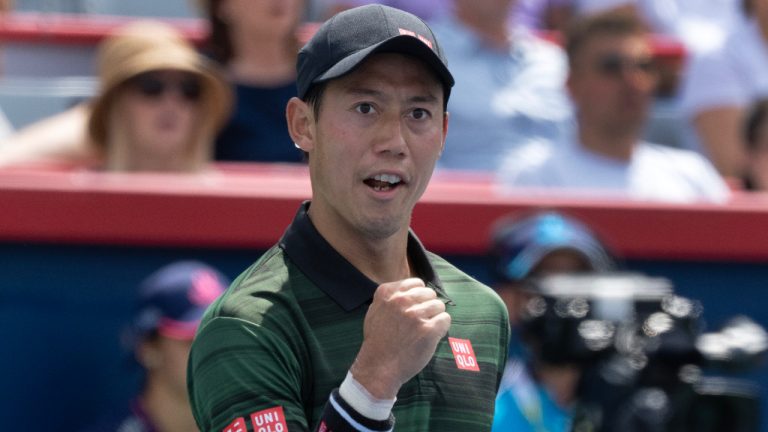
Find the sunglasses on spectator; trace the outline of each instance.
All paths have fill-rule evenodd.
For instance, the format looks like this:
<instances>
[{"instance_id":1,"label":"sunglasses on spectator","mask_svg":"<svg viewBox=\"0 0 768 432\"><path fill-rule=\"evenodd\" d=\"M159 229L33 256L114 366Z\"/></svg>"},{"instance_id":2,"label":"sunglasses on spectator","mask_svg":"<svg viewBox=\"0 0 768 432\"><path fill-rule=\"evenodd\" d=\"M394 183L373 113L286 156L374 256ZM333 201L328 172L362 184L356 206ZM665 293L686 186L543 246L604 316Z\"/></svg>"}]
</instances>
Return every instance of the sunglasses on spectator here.
<instances>
[{"instance_id":1,"label":"sunglasses on spectator","mask_svg":"<svg viewBox=\"0 0 768 432\"><path fill-rule=\"evenodd\" d=\"M626 57L616 53L609 53L598 58L596 65L599 72L606 76L618 77L627 72L640 72L646 75L651 75L655 73L655 64L652 58L636 58Z\"/></svg>"},{"instance_id":2,"label":"sunglasses on spectator","mask_svg":"<svg viewBox=\"0 0 768 432\"><path fill-rule=\"evenodd\" d=\"M131 79L131 83L136 90L142 95L148 98L160 98L167 91L175 91L185 99L191 102L195 102L199 100L202 94L202 85L201 81L197 76L190 74L184 74L183 78L169 78L153 72L148 72L137 76Z\"/></svg>"}]
</instances>

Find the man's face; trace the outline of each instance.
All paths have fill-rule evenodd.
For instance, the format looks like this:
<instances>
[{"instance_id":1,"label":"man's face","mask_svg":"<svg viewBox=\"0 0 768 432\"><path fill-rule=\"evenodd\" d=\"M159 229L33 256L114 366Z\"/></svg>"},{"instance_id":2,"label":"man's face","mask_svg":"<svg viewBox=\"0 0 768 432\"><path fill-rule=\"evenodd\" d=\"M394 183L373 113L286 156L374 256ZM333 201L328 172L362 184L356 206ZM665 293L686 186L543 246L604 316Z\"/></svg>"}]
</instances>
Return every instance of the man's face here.
<instances>
[{"instance_id":1,"label":"man's face","mask_svg":"<svg viewBox=\"0 0 768 432\"><path fill-rule=\"evenodd\" d=\"M371 239L386 238L408 227L412 209L425 190L443 147L447 125L447 116L443 114L443 86L426 65L414 58L398 54L383 53L373 56L351 73L328 83L322 98L319 115L312 123L313 137L308 143L309 162L314 198L309 213L315 223L332 223L345 232L354 232Z\"/></svg>"},{"instance_id":2,"label":"man's face","mask_svg":"<svg viewBox=\"0 0 768 432\"><path fill-rule=\"evenodd\" d=\"M611 35L598 36L586 41L583 47L578 51L569 77L568 86L579 115L580 127L613 130L619 132L636 131L642 128L648 113L657 81L654 69L651 49L646 38L642 35L615 36Z\"/></svg>"}]
</instances>

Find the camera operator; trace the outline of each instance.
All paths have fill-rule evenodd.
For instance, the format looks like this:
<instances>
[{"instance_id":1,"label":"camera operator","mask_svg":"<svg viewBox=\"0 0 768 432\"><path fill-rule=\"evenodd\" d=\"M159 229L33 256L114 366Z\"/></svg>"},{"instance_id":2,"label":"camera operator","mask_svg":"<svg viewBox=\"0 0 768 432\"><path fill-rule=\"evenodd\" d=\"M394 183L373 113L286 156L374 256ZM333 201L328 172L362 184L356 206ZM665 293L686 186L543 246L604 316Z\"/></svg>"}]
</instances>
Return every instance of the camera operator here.
<instances>
[{"instance_id":1,"label":"camera operator","mask_svg":"<svg viewBox=\"0 0 768 432\"><path fill-rule=\"evenodd\" d=\"M521 311L531 294L523 290L523 285L531 278L563 273L607 272L613 269L616 265L611 253L589 228L577 220L556 212L547 211L512 219L504 220L497 225L492 234L491 257L493 261L493 273L496 279L494 287L507 306L513 331L508 362L497 398L493 431L541 431L556 432L570 430L572 404L580 373L576 365L548 363L536 356L536 340L522 340L518 325Z\"/></svg>"},{"instance_id":2,"label":"camera operator","mask_svg":"<svg viewBox=\"0 0 768 432\"><path fill-rule=\"evenodd\" d=\"M532 294L516 324L531 348L535 362L572 365L580 371L578 385L573 389L572 430L578 432L757 432L759 428L760 389L756 382L745 380L742 374L759 366L768 346L768 336L764 329L746 316L733 317L717 332L704 332L703 307L698 301L676 295L671 281L662 277L652 277L633 272L611 272L605 273L559 274L530 279L524 289Z\"/></svg>"}]
</instances>

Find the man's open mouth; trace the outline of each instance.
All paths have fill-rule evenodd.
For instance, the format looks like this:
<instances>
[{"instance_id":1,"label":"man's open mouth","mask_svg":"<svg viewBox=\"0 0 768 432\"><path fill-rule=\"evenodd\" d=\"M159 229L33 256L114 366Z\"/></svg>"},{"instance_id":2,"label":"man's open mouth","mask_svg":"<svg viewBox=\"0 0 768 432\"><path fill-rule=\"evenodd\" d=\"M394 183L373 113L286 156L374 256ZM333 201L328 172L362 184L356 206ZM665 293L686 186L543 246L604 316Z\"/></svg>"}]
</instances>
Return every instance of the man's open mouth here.
<instances>
[{"instance_id":1,"label":"man's open mouth","mask_svg":"<svg viewBox=\"0 0 768 432\"><path fill-rule=\"evenodd\" d=\"M399 185L402 184L402 180L399 176L390 174L378 174L374 176L365 180L364 183L376 191L387 191L393 189Z\"/></svg>"}]
</instances>

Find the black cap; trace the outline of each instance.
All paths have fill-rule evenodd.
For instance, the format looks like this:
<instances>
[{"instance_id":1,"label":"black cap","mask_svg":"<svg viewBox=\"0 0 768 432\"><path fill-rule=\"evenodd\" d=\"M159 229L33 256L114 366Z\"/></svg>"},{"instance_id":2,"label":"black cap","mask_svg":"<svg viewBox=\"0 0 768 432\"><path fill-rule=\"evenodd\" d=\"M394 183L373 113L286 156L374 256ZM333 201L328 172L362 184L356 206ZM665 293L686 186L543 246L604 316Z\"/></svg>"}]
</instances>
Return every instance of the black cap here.
<instances>
[{"instance_id":1,"label":"black cap","mask_svg":"<svg viewBox=\"0 0 768 432\"><path fill-rule=\"evenodd\" d=\"M303 99L312 85L340 77L352 71L372 54L384 52L409 54L417 57L426 63L436 74L443 84L446 103L454 80L447 67L447 61L432 31L424 21L414 15L395 8L377 4L372 4L347 10L335 15L323 24L299 53L297 65L297 84L298 96Z\"/></svg>"}]
</instances>

